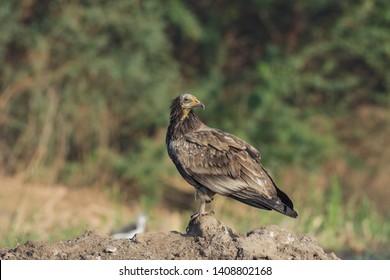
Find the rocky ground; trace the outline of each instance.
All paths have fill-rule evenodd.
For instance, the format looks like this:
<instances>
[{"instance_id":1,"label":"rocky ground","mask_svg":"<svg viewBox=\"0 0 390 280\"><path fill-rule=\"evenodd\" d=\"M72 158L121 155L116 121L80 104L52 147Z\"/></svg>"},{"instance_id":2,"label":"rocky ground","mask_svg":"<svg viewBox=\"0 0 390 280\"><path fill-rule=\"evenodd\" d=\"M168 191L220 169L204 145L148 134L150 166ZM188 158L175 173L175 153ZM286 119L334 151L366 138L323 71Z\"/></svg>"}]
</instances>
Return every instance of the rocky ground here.
<instances>
[{"instance_id":1,"label":"rocky ground","mask_svg":"<svg viewBox=\"0 0 390 280\"><path fill-rule=\"evenodd\" d=\"M28 242L10 249L8 248L0 249L0 259L57 259L64 260L87 259L169 259L289 259L338 259L334 253L327 253L318 245L313 237L294 233L274 225L267 226L255 229L245 234L236 234L212 216L204 216L189 223L186 233L174 232L154 232L138 234L132 240L118 240L109 236L90 231L75 239L51 243L45 242Z\"/></svg>"}]
</instances>

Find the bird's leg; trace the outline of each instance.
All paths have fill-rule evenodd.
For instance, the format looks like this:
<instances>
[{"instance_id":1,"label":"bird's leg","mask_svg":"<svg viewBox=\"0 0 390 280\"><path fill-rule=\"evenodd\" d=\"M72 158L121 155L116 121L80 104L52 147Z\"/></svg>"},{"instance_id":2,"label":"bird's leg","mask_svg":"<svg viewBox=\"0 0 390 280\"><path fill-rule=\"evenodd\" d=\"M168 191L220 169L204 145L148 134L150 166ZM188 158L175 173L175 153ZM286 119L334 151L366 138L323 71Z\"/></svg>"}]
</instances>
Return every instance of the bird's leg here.
<instances>
[{"instance_id":1,"label":"bird's leg","mask_svg":"<svg viewBox=\"0 0 390 280\"><path fill-rule=\"evenodd\" d=\"M199 212L196 213L191 216L191 220L195 220L197 218L201 216L207 215L214 214L214 212L207 212L205 209L206 203L207 203L211 202L213 198L199 191L197 191L196 194L196 199L197 197L200 201L200 207Z\"/></svg>"},{"instance_id":2,"label":"bird's leg","mask_svg":"<svg viewBox=\"0 0 390 280\"><path fill-rule=\"evenodd\" d=\"M191 220L194 220L199 217L207 214L207 211L206 213L205 208L206 202L202 200L200 206L199 212L195 213L192 215L191 216Z\"/></svg>"},{"instance_id":3,"label":"bird's leg","mask_svg":"<svg viewBox=\"0 0 390 280\"><path fill-rule=\"evenodd\" d=\"M202 200L200 206L199 215L203 215L207 212L205 211L206 201L204 200Z\"/></svg>"}]
</instances>

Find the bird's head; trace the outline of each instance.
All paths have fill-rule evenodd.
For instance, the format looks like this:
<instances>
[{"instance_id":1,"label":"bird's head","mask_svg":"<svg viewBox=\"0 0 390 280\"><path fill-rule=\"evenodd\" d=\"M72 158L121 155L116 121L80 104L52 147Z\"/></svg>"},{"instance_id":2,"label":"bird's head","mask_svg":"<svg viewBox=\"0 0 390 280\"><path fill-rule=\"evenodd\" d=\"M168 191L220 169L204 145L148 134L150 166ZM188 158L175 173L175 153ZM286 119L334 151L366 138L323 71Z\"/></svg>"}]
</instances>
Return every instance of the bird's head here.
<instances>
[{"instance_id":1,"label":"bird's head","mask_svg":"<svg viewBox=\"0 0 390 280\"><path fill-rule=\"evenodd\" d=\"M188 93L183 93L185 94L182 94L178 97L180 106L183 113L181 119L182 120L187 117L187 116L192 109L196 107L200 107L204 109L205 109L205 105L194 96Z\"/></svg>"},{"instance_id":2,"label":"bird's head","mask_svg":"<svg viewBox=\"0 0 390 280\"><path fill-rule=\"evenodd\" d=\"M193 95L188 93L184 93L179 96L180 105L183 110L187 109L188 110L189 110L195 107L201 107L204 109L205 109L205 105L194 96Z\"/></svg>"}]
</instances>

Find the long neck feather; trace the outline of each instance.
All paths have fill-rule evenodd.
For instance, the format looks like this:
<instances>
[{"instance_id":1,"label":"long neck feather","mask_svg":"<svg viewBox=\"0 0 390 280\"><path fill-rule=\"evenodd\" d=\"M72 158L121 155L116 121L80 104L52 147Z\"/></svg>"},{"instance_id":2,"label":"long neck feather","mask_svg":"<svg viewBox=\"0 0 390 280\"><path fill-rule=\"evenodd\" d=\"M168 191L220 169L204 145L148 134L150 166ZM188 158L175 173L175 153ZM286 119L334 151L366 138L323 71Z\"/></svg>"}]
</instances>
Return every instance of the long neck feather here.
<instances>
[{"instance_id":1,"label":"long neck feather","mask_svg":"<svg viewBox=\"0 0 390 280\"><path fill-rule=\"evenodd\" d=\"M202 124L201 120L198 117L192 110L183 118L184 113L182 108L181 108L179 99L177 98L172 101L170 109L171 109L170 116L170 122L167 133L167 142L169 138L176 138L195 130L199 128Z\"/></svg>"}]
</instances>

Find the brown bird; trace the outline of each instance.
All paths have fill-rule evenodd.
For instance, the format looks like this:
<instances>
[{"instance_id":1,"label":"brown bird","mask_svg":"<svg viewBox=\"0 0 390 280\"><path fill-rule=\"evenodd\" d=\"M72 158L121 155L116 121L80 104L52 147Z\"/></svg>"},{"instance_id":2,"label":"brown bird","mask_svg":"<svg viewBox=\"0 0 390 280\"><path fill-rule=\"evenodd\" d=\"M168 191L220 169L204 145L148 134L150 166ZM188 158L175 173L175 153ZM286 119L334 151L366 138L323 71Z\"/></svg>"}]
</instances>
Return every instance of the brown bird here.
<instances>
[{"instance_id":1,"label":"brown bird","mask_svg":"<svg viewBox=\"0 0 390 280\"><path fill-rule=\"evenodd\" d=\"M209 127L202 122L194 112L192 108L201 107L205 109L204 104L191 94L185 93L175 98L171 104L170 121L166 136L166 143L169 156L184 179L196 189L196 196L200 201L200 210L192 218L207 214L205 210L205 205L213 200L214 195L218 194L229 197L254 207L267 210L273 210L294 218L298 216L289 197L277 187L274 181L260 163L260 152L246 142L231 134Z\"/></svg>"}]
</instances>

